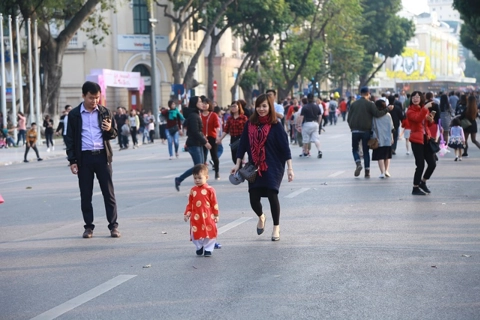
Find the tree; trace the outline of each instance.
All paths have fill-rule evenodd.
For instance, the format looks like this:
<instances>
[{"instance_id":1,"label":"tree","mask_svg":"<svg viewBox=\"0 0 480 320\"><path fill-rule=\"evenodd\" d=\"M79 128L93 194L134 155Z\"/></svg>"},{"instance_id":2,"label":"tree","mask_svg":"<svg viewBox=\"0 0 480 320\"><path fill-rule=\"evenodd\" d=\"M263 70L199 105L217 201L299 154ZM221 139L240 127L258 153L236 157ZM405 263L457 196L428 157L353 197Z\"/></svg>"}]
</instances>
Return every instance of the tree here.
<instances>
[{"instance_id":1,"label":"tree","mask_svg":"<svg viewBox=\"0 0 480 320\"><path fill-rule=\"evenodd\" d=\"M3 13L15 15L20 12L24 20L30 19L38 21L38 34L41 44L40 62L44 72L41 87L42 112L54 115L58 112L57 106L60 93L59 89L63 72L63 57L70 41L78 30L82 28L94 43L98 44L103 40L103 36L109 33L108 26L102 18L101 11L115 10L115 0L71 0L67 1L57 0L8 0L2 2L0 9ZM51 30L52 20L56 23L59 31L58 35L53 35Z\"/></svg>"},{"instance_id":2,"label":"tree","mask_svg":"<svg viewBox=\"0 0 480 320\"><path fill-rule=\"evenodd\" d=\"M175 84L183 83L187 90L197 87L199 83L194 77L197 63L208 41L208 37L212 32L217 24L223 17L228 7L235 0L169 0L169 4L161 4L156 0L156 5L164 9L164 16L171 19L175 29L174 36L166 50L173 70L173 80ZM182 43L186 32L190 31L197 32L200 30L205 31L205 35L200 43L186 68L181 58ZM207 18L213 16L208 14L209 8L216 8L216 16L212 19Z\"/></svg>"},{"instance_id":3,"label":"tree","mask_svg":"<svg viewBox=\"0 0 480 320\"><path fill-rule=\"evenodd\" d=\"M480 7L477 0L453 0L453 6L454 8L459 11L461 19L465 22L464 23L461 28L460 36L460 40L463 46L471 50L477 59L480 60Z\"/></svg>"},{"instance_id":4,"label":"tree","mask_svg":"<svg viewBox=\"0 0 480 320\"><path fill-rule=\"evenodd\" d=\"M363 27L361 31L363 38L362 44L364 48L365 54L360 75L360 82L359 87L365 86L374 78L376 73L382 68L388 58L402 53L407 41L413 37L415 30L413 22L407 19L395 16L401 10L401 0L363 0L362 3L364 8L362 16L362 23ZM380 59L376 58L378 53Z\"/></svg>"},{"instance_id":5,"label":"tree","mask_svg":"<svg viewBox=\"0 0 480 320\"><path fill-rule=\"evenodd\" d=\"M465 62L466 67L465 68L465 76L475 78L476 80L477 85L480 84L480 61L475 58L467 58Z\"/></svg>"},{"instance_id":6,"label":"tree","mask_svg":"<svg viewBox=\"0 0 480 320\"><path fill-rule=\"evenodd\" d=\"M294 21L286 30L280 34L277 46L278 54L268 56L263 60L265 73L271 75L270 79L278 89L278 96L281 98L287 96L307 67L313 63L317 65L317 70L322 68L317 64L325 62L325 51L326 33L328 26L333 24L338 20L342 20L348 17L353 18L352 12L359 10L358 2L354 0L326 0L314 2L315 6L310 15L301 16L299 20Z\"/></svg>"}]
</instances>

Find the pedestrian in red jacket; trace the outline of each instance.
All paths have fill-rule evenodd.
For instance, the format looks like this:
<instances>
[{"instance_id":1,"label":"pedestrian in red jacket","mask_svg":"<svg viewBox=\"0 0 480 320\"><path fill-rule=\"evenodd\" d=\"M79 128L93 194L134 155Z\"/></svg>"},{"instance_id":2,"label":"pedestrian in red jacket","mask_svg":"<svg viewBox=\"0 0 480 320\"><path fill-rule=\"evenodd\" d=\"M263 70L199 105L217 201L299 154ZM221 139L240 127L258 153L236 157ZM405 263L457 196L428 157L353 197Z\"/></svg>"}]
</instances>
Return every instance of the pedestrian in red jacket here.
<instances>
[{"instance_id":1,"label":"pedestrian in red jacket","mask_svg":"<svg viewBox=\"0 0 480 320\"><path fill-rule=\"evenodd\" d=\"M427 186L426 182L431 176L436 166L435 154L430 150L428 142L431 137L431 135L428 124L433 122L433 116L429 110L432 106L432 102L425 103L424 95L419 91L414 91L411 96L411 103L407 113L407 118L411 127L410 140L413 154L415 158L416 169L414 174L412 195L425 195L431 193ZM428 164L427 168L424 173L425 166L425 162Z\"/></svg>"}]
</instances>

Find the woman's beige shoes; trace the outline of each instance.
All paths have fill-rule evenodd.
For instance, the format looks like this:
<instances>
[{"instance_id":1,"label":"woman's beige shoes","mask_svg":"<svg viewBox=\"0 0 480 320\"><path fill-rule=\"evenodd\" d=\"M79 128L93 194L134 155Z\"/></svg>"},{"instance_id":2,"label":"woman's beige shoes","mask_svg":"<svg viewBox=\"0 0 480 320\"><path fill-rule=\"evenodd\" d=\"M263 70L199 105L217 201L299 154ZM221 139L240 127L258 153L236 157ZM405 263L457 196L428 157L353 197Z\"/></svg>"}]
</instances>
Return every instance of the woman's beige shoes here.
<instances>
[{"instance_id":1,"label":"woman's beige shoes","mask_svg":"<svg viewBox=\"0 0 480 320\"><path fill-rule=\"evenodd\" d=\"M280 229L279 225L274 225L273 228L272 236L271 240L274 241L279 241L280 239Z\"/></svg>"}]
</instances>

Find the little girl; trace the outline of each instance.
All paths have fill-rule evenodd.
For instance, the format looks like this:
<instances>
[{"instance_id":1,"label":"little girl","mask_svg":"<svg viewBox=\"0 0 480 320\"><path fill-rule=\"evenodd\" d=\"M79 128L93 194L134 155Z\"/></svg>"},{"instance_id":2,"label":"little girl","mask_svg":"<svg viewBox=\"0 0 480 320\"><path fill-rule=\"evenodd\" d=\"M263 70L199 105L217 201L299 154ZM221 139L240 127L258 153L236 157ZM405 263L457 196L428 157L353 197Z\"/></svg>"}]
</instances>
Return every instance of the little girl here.
<instances>
[{"instance_id":1,"label":"little girl","mask_svg":"<svg viewBox=\"0 0 480 320\"><path fill-rule=\"evenodd\" d=\"M462 159L462 154L465 143L465 138L463 129L461 125L460 119L457 117L452 120L451 125L450 135L449 139L448 144L449 147L454 149L455 151L455 156L456 156L454 161L461 161Z\"/></svg>"},{"instance_id":2,"label":"little girl","mask_svg":"<svg viewBox=\"0 0 480 320\"><path fill-rule=\"evenodd\" d=\"M190 236L192 241L196 247L196 255L201 256L210 257L215 246L217 234L217 229L216 224L219 220L218 215L218 206L215 189L207 184L208 176L208 167L203 164L198 164L193 167L193 174L195 186L191 190L189 196L189 200L185 210L184 217L185 223L190 218Z\"/></svg>"},{"instance_id":3,"label":"little girl","mask_svg":"<svg viewBox=\"0 0 480 320\"><path fill-rule=\"evenodd\" d=\"M410 125L408 119L405 117L402 121L401 123L403 128L404 128L403 135L405 139L406 143L406 150L407 150L406 154L409 155L410 153L409 146L410 144L409 139L411 131Z\"/></svg>"}]
</instances>

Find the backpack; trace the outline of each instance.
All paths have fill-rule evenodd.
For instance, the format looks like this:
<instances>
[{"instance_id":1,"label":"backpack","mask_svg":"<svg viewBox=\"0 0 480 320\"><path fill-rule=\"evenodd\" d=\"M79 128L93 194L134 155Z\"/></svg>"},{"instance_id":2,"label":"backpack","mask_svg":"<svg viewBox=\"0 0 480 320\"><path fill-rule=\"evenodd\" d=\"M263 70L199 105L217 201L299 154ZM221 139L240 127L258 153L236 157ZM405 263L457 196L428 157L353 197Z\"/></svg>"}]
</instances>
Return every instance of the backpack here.
<instances>
[{"instance_id":1,"label":"backpack","mask_svg":"<svg viewBox=\"0 0 480 320\"><path fill-rule=\"evenodd\" d=\"M329 100L329 111L333 112L336 111L336 110L338 106L337 102L335 100L331 100L330 102Z\"/></svg>"}]
</instances>

